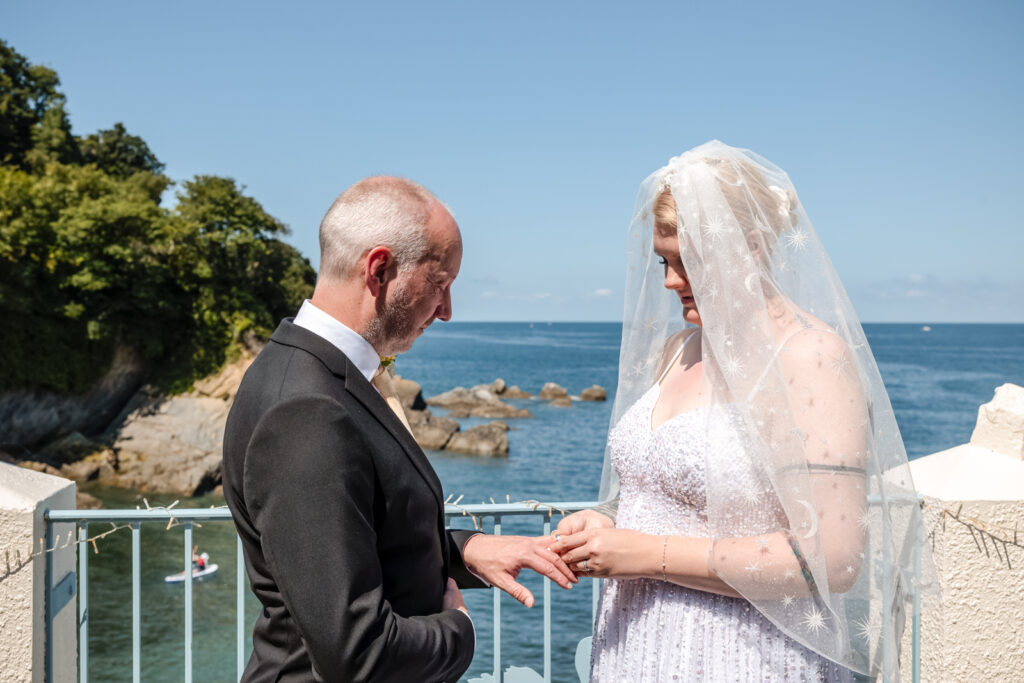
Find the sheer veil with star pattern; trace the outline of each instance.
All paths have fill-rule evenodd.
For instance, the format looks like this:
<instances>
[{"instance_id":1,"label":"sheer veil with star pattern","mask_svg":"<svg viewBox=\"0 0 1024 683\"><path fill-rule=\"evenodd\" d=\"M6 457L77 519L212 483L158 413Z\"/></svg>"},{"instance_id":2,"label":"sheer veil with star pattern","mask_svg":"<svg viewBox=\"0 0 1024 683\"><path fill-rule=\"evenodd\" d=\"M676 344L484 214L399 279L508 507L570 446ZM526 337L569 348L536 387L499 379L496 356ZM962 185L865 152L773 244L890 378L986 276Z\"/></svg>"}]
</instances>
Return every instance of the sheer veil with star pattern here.
<instances>
[{"instance_id":1,"label":"sheer veil with star pattern","mask_svg":"<svg viewBox=\"0 0 1024 683\"><path fill-rule=\"evenodd\" d=\"M791 637L828 658L861 673L898 679L898 648L907 598L916 592L937 603L937 585L929 551L921 546L921 520L903 443L881 377L853 307L785 172L756 154L712 141L676 157L642 182L629 230L623 332L613 424L651 387L680 342L685 326L678 296L664 288L664 269L651 249L657 202L666 198L674 204L680 253L702 322L703 414L699 420L708 437L723 414L744 437L745 452L723 454L707 449L707 526L713 542L708 566ZM618 480L606 454L601 490L602 501L616 500ZM727 464L746 458L745 477Z\"/></svg>"}]
</instances>

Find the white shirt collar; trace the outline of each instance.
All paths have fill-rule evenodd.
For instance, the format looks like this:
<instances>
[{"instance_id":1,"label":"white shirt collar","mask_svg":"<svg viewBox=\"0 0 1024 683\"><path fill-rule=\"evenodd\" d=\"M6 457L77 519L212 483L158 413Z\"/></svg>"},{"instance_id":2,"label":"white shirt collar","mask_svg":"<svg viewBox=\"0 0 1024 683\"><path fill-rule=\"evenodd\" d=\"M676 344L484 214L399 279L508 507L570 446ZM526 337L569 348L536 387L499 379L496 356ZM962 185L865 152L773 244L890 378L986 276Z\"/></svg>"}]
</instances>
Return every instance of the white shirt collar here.
<instances>
[{"instance_id":1,"label":"white shirt collar","mask_svg":"<svg viewBox=\"0 0 1024 683\"><path fill-rule=\"evenodd\" d=\"M303 302L292 323L321 337L336 347L352 361L367 380L371 380L380 365L380 357L371 344L360 335L327 313L317 307L308 299Z\"/></svg>"}]
</instances>

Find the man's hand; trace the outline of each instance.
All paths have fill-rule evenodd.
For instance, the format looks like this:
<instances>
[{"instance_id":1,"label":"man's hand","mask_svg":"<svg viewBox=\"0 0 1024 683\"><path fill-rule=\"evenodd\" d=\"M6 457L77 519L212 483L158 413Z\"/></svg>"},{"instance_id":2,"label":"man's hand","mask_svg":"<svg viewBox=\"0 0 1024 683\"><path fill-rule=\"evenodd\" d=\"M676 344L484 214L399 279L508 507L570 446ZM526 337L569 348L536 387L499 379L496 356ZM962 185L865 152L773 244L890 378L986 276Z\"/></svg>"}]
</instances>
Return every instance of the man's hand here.
<instances>
[{"instance_id":1,"label":"man's hand","mask_svg":"<svg viewBox=\"0 0 1024 683\"><path fill-rule=\"evenodd\" d=\"M463 548L463 559L467 568L486 581L504 591L527 607L533 607L534 598L531 592L515 580L522 568L529 568L549 578L566 590L579 580L559 557L548 549L553 537L496 536L485 534L478 534L471 537Z\"/></svg>"},{"instance_id":2,"label":"man's hand","mask_svg":"<svg viewBox=\"0 0 1024 683\"><path fill-rule=\"evenodd\" d=\"M585 509L569 515L564 518L558 523L555 541L560 540L557 537L568 535L591 529L606 528L610 528L614 527L614 523L611 518L603 514L592 509Z\"/></svg>"}]
</instances>

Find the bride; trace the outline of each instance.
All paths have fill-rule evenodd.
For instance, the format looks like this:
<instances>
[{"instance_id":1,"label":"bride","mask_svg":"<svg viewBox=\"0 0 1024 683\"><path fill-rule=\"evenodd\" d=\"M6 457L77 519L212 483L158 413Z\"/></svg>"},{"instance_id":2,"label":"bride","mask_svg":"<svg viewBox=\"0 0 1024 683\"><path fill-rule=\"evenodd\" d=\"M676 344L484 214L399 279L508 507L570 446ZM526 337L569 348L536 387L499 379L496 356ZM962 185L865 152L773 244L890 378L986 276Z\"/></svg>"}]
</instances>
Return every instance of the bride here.
<instances>
[{"instance_id":1,"label":"bride","mask_svg":"<svg viewBox=\"0 0 1024 683\"><path fill-rule=\"evenodd\" d=\"M592 681L853 681L855 672L897 680L903 602L911 582L912 549L920 521L912 486L904 448L878 370L851 305L785 173L758 155L713 141L674 158L642 183L630 229L624 326L618 387L600 497L610 504L568 516L559 525L552 548L580 575L604 578L592 648Z\"/></svg>"}]
</instances>

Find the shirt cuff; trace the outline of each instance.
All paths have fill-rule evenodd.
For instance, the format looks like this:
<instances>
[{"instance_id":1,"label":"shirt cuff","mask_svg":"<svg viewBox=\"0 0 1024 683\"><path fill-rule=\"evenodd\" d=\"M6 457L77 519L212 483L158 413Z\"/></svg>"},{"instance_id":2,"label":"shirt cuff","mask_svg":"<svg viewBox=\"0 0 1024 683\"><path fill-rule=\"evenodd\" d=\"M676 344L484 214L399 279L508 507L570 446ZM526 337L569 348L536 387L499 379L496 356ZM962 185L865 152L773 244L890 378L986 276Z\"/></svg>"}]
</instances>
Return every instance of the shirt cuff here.
<instances>
[{"instance_id":1,"label":"shirt cuff","mask_svg":"<svg viewBox=\"0 0 1024 683\"><path fill-rule=\"evenodd\" d=\"M493 588L492 584L477 573L463 562L465 568L470 574L478 579L487 588ZM484 532L479 532L471 535L463 546L462 550L464 551L465 546L469 544L475 536L484 535Z\"/></svg>"}]
</instances>

